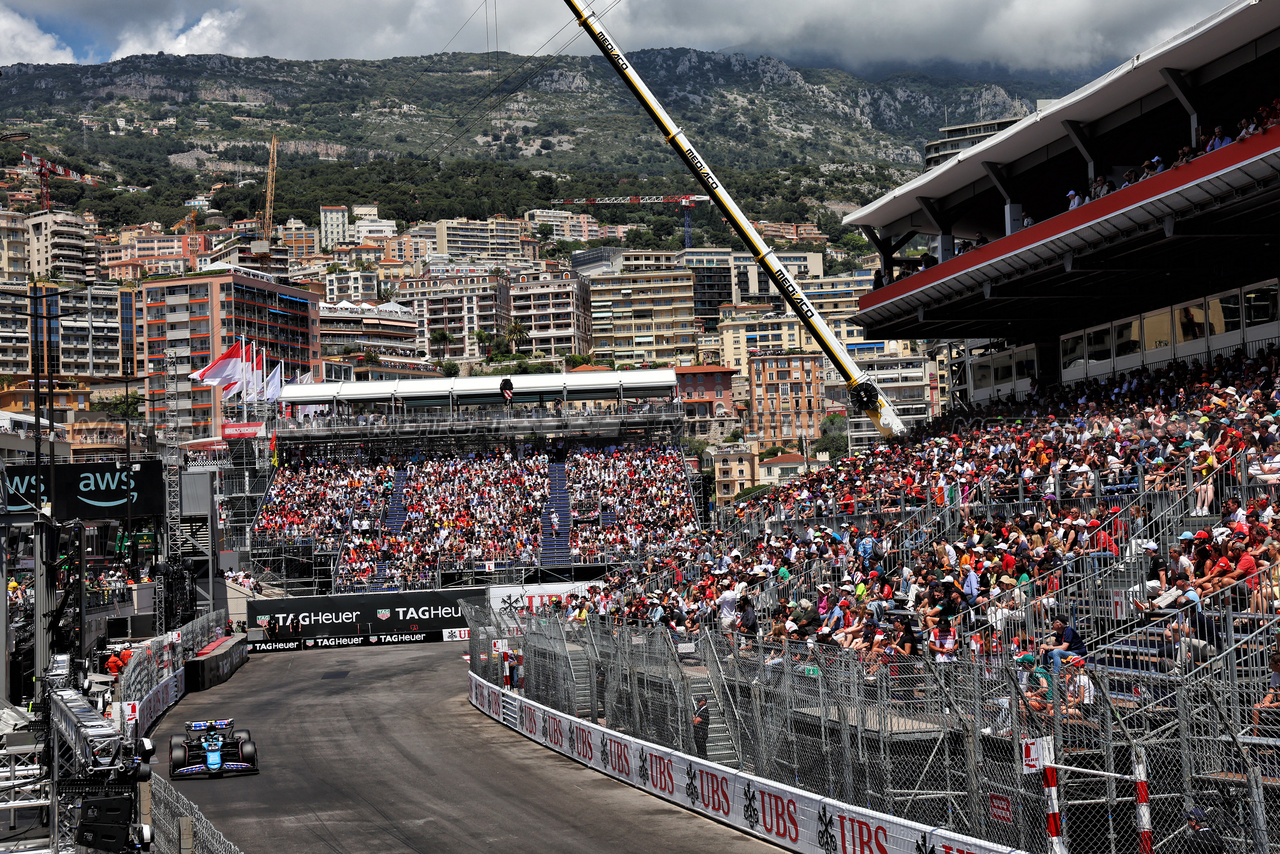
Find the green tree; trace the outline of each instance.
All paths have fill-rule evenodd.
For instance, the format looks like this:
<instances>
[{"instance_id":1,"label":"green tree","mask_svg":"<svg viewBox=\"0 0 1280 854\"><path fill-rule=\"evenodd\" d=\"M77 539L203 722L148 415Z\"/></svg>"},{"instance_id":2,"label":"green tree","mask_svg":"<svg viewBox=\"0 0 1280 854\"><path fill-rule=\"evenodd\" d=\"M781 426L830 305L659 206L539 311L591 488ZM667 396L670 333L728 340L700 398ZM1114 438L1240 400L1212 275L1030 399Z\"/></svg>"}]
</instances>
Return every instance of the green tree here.
<instances>
[{"instance_id":1,"label":"green tree","mask_svg":"<svg viewBox=\"0 0 1280 854\"><path fill-rule=\"evenodd\" d=\"M520 347L528 344L531 339L527 328L519 320L513 320L508 326L505 333L505 337L510 347L513 353Z\"/></svg>"},{"instance_id":2,"label":"green tree","mask_svg":"<svg viewBox=\"0 0 1280 854\"><path fill-rule=\"evenodd\" d=\"M90 407L91 411L104 412L119 420L137 420L138 416L139 406L145 402L143 396L137 392L130 391L128 395L121 394L93 401Z\"/></svg>"},{"instance_id":3,"label":"green tree","mask_svg":"<svg viewBox=\"0 0 1280 854\"><path fill-rule=\"evenodd\" d=\"M437 356L445 355L447 347L455 342L455 337L445 330L437 330L430 335L430 340L437 350Z\"/></svg>"},{"instance_id":4,"label":"green tree","mask_svg":"<svg viewBox=\"0 0 1280 854\"><path fill-rule=\"evenodd\" d=\"M460 373L460 367L457 362L450 360L443 362L441 369L444 376L448 378L458 377Z\"/></svg>"}]
</instances>

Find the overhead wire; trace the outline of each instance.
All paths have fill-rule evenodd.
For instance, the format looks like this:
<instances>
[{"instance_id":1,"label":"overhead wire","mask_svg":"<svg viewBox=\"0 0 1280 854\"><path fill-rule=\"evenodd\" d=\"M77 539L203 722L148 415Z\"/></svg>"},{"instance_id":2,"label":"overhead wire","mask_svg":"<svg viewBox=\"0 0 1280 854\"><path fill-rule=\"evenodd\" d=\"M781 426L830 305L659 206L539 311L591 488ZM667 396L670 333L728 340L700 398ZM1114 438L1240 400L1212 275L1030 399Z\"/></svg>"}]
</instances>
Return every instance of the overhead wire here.
<instances>
[{"instance_id":1,"label":"overhead wire","mask_svg":"<svg viewBox=\"0 0 1280 854\"><path fill-rule=\"evenodd\" d=\"M432 149L425 158L429 161L435 160L462 138L473 128L489 116L516 94L531 80L553 62L583 34L580 28L574 35L552 53L547 55L543 61L523 78L519 83L485 109L485 113L468 123L442 145ZM577 21L569 20L539 46L534 55L527 56L520 64L473 103L458 121L464 121L476 112L477 108L515 76L534 59L536 54L540 52L567 28ZM603 12L597 13L597 17L603 17L622 1L614 0Z\"/></svg>"}]
</instances>

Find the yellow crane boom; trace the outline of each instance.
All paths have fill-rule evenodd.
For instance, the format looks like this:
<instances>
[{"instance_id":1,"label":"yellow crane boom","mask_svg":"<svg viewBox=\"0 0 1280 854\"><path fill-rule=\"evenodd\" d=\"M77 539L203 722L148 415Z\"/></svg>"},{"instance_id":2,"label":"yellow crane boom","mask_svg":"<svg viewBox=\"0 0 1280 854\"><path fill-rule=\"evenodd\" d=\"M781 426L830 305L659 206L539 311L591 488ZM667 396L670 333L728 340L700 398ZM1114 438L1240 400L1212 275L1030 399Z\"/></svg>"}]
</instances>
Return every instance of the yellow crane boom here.
<instances>
[{"instance_id":1,"label":"yellow crane boom","mask_svg":"<svg viewBox=\"0 0 1280 854\"><path fill-rule=\"evenodd\" d=\"M869 417L882 435L888 437L905 434L906 429L887 397L876 387L870 376L852 361L845 346L834 334L772 249L757 232L681 129L674 122L609 34L598 21L598 16L578 0L565 0L581 26L588 34L662 132L664 137L725 216L728 223L750 249L759 264L846 382L852 408L859 408Z\"/></svg>"}]
</instances>

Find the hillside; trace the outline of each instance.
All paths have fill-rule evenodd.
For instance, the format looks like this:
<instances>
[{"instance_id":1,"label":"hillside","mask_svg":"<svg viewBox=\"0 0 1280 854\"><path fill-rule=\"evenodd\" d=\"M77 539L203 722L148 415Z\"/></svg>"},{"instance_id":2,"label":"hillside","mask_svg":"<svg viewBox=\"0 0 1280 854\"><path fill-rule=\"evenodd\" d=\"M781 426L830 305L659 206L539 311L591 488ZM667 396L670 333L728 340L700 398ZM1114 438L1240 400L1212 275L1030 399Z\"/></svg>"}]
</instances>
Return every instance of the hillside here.
<instances>
[{"instance_id":1,"label":"hillside","mask_svg":"<svg viewBox=\"0 0 1280 854\"><path fill-rule=\"evenodd\" d=\"M287 169L326 160L362 163L381 158L436 163L458 160L497 161L583 182L600 192L645 177L693 189L680 166L603 58L454 53L373 61L297 61L258 57L141 55L95 66L17 65L2 68L0 114L10 127L26 127L53 154L124 184L199 188L217 174L250 177L265 164L265 143L273 133L280 135ZM924 142L944 123L1026 114L1034 98L1058 95L1050 82L1013 95L1001 85L915 73L892 75L871 82L834 69L794 68L777 59L672 48L637 51L631 58L675 118L719 171L762 174L798 166L821 167L802 187L808 199L860 204L919 170ZM78 191L62 188L68 204L80 203ZM16 149L0 146L0 157L11 163Z\"/></svg>"}]
</instances>

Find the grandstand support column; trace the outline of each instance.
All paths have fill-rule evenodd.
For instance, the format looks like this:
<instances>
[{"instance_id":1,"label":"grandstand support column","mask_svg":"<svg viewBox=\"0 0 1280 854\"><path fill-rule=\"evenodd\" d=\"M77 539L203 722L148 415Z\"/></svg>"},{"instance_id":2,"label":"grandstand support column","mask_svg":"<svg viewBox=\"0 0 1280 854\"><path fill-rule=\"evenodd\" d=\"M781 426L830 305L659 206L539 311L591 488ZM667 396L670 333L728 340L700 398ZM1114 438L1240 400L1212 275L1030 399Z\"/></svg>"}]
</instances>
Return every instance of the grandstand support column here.
<instances>
[{"instance_id":1,"label":"grandstand support column","mask_svg":"<svg viewBox=\"0 0 1280 854\"><path fill-rule=\"evenodd\" d=\"M1198 146L1199 111L1190 85L1181 71L1171 68L1161 68L1159 73L1164 80L1167 86L1181 104L1188 115L1190 121L1189 136L1189 145Z\"/></svg>"},{"instance_id":2,"label":"grandstand support column","mask_svg":"<svg viewBox=\"0 0 1280 854\"><path fill-rule=\"evenodd\" d=\"M1135 787L1136 823L1139 836L1138 854L1153 854L1153 829L1148 787L1146 751L1143 747L1135 745L1132 750L1133 762L1133 772Z\"/></svg>"},{"instance_id":3,"label":"grandstand support column","mask_svg":"<svg viewBox=\"0 0 1280 854\"><path fill-rule=\"evenodd\" d=\"M936 200L921 196L915 198L928 219L938 231L938 259L939 263L946 261L955 256L955 241L953 231L956 217L948 215L937 205Z\"/></svg>"},{"instance_id":4,"label":"grandstand support column","mask_svg":"<svg viewBox=\"0 0 1280 854\"><path fill-rule=\"evenodd\" d=\"M1088 170L1088 179L1090 183L1103 171L1102 164L1098 161L1091 137L1084 125L1080 122L1072 120L1063 120L1062 125L1070 140L1086 162Z\"/></svg>"}]
</instances>

